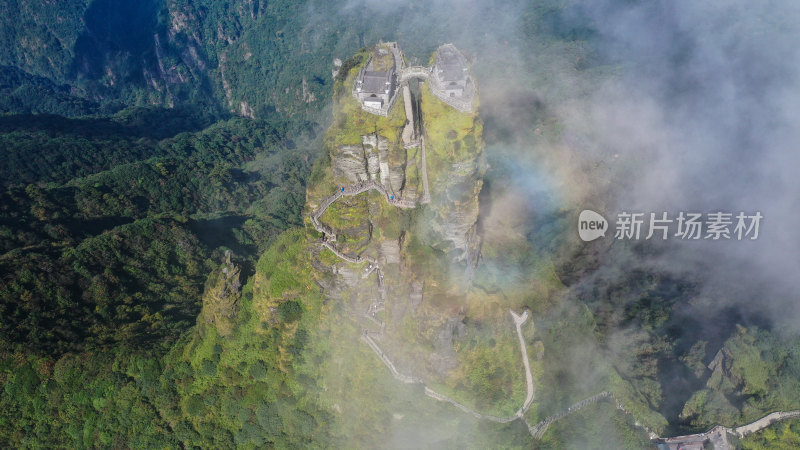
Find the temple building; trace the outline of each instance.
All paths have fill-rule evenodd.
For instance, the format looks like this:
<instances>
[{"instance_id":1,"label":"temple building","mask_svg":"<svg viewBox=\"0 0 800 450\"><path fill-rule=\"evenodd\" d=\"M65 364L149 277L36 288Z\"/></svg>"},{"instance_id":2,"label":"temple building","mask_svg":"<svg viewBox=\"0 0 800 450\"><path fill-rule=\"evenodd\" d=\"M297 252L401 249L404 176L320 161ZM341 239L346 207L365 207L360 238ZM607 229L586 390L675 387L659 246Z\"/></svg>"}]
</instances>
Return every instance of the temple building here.
<instances>
[{"instance_id":1,"label":"temple building","mask_svg":"<svg viewBox=\"0 0 800 450\"><path fill-rule=\"evenodd\" d=\"M443 101L464 112L472 111L475 94L475 87L470 75L466 57L452 44L444 44L437 50L430 78L432 92Z\"/></svg>"},{"instance_id":2,"label":"temple building","mask_svg":"<svg viewBox=\"0 0 800 450\"><path fill-rule=\"evenodd\" d=\"M394 41L389 43L380 43L374 47L366 63L359 72L353 87L353 94L365 111L378 115L387 116L398 94L410 79L427 80L431 92L444 103L465 113L471 113L475 107L476 87L470 73L466 57L452 44L445 44L439 47L435 55L433 67L414 66L405 67L402 51Z\"/></svg>"},{"instance_id":3,"label":"temple building","mask_svg":"<svg viewBox=\"0 0 800 450\"><path fill-rule=\"evenodd\" d=\"M386 115L392 104L397 90L397 78L395 57L392 47L395 43L377 45L371 55L369 60L359 73L356 80L354 91L364 110L377 114Z\"/></svg>"},{"instance_id":4,"label":"temple building","mask_svg":"<svg viewBox=\"0 0 800 450\"><path fill-rule=\"evenodd\" d=\"M435 59L434 74L440 86L448 97L459 97L463 96L469 77L469 73L465 58L452 44L446 44L439 48Z\"/></svg>"}]
</instances>

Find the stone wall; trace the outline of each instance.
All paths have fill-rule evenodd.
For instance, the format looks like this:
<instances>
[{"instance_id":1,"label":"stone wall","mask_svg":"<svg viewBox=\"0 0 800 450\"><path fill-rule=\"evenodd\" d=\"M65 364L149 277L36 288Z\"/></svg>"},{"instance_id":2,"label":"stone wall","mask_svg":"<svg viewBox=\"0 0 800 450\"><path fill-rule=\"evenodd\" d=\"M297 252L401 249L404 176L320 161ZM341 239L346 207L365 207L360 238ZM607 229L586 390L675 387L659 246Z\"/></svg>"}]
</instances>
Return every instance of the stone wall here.
<instances>
[{"instance_id":1,"label":"stone wall","mask_svg":"<svg viewBox=\"0 0 800 450\"><path fill-rule=\"evenodd\" d=\"M435 76L433 77L429 77L429 86L432 93L442 101L460 111L466 113L471 113L473 110L475 95L475 86L473 81L470 77L465 87L463 96L457 98L448 96L443 86L441 86Z\"/></svg>"}]
</instances>

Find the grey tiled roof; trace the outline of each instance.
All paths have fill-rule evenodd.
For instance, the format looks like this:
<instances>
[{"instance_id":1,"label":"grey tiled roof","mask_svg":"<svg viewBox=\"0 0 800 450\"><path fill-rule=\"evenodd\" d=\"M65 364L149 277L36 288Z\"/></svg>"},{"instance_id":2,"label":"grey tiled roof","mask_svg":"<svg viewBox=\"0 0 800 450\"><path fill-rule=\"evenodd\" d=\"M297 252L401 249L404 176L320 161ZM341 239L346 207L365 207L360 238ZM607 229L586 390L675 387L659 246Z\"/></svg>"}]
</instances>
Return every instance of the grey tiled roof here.
<instances>
[{"instance_id":1,"label":"grey tiled roof","mask_svg":"<svg viewBox=\"0 0 800 450\"><path fill-rule=\"evenodd\" d=\"M365 71L362 80L362 84L361 86L362 92L371 93L383 93L387 88L386 82L390 80L389 72L385 72Z\"/></svg>"},{"instance_id":2,"label":"grey tiled roof","mask_svg":"<svg viewBox=\"0 0 800 450\"><path fill-rule=\"evenodd\" d=\"M466 62L463 57L455 50L447 46L442 46L437 53L436 62L437 71L439 71L438 75L442 81L450 81L463 80L466 76L465 67L466 69Z\"/></svg>"}]
</instances>

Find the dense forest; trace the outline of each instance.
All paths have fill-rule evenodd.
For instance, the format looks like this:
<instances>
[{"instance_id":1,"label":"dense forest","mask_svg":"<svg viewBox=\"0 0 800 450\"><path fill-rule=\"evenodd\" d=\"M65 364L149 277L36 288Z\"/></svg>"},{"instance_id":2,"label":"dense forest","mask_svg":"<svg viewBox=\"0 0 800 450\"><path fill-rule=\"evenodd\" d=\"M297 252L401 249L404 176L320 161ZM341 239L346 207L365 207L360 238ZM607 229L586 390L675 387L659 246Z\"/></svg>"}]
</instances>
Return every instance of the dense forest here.
<instances>
[{"instance_id":1,"label":"dense forest","mask_svg":"<svg viewBox=\"0 0 800 450\"><path fill-rule=\"evenodd\" d=\"M203 308L203 296L228 251L247 277L251 275L258 257L283 230L300 225L306 181L315 155L310 146L288 138L272 123L245 118L221 118L197 108L173 109L133 107L105 116L101 114L71 118L50 114L16 114L3 116L3 185L0 225L2 244L0 296L3 384L2 442L15 445L124 446L150 447L182 442L226 447L233 445L233 434L221 434L216 418L194 428L188 421L207 408L192 391L195 379L219 382L215 397L232 399L252 389L260 395L281 385L279 371L262 350L274 347L274 335L258 343L242 332L258 359L243 354L232 370L243 371L236 383L217 376L220 344L193 369L180 355ZM228 420L240 420L250 407L259 414L256 428L239 431L235 441L241 444L265 435L279 436L282 425L275 404L236 402L237 411L225 409ZM283 439L290 442L304 433L287 433Z\"/></svg>"},{"instance_id":2,"label":"dense forest","mask_svg":"<svg viewBox=\"0 0 800 450\"><path fill-rule=\"evenodd\" d=\"M0 70L0 147L3 153L0 200L0 299L3 395L0 439L6 446L153 447L178 444L220 447L265 444L267 435L275 446L299 446L324 420L325 411L299 409L278 398L295 380L278 365L281 333L252 334L251 327L262 327L243 304L232 317L237 323L235 340L215 338L216 328L197 328L198 316L211 314L214 286L227 253L245 282L254 272L257 260L283 230L300 225L307 178L316 155L314 111L288 116L264 113L276 109L265 104L255 119L229 110L217 72L184 65L186 36L214 34L217 21L237 36L245 31L222 3L198 10L208 27L195 22L176 36L168 33L167 7L190 7L153 2L63 2L54 7L36 1L14 4L2 20L4 50ZM271 71L267 78L237 64L226 75L238 93L247 91L272 94L272 101L295 102L294 95L278 95L277 76L290 80L305 70ZM217 67L217 35L195 44L201 66ZM276 60L270 66L286 65L298 46L276 53L280 41L265 40L264 54ZM291 18L291 1L276 14L260 12L261 22ZM298 321L298 312L291 304L280 307L285 321ZM304 343L300 332L287 344L298 355ZM326 72L331 59L311 58ZM238 354L236 362L223 355Z\"/></svg>"},{"instance_id":3,"label":"dense forest","mask_svg":"<svg viewBox=\"0 0 800 450\"><path fill-rule=\"evenodd\" d=\"M2 337L7 346L24 346L29 350L60 353L69 350L98 349L119 343L134 345L177 337L196 317L203 284L221 246L234 250L239 257L251 260L282 230L298 224L304 197L303 182L310 167L311 155L307 149L293 147L268 123L245 119L225 119L196 132L210 121L206 116L152 109L123 110L110 118L67 119L54 116L9 116L3 137L5 152L2 228L3 317Z\"/></svg>"}]
</instances>

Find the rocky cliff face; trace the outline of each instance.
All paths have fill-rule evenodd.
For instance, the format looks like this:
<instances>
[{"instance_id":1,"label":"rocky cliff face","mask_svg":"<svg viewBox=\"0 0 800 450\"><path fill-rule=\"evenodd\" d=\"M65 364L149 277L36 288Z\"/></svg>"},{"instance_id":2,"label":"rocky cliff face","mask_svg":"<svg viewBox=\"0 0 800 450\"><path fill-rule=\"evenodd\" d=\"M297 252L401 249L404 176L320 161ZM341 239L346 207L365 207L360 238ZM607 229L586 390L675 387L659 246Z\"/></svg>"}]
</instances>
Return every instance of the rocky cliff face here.
<instances>
[{"instance_id":1,"label":"rocky cliff face","mask_svg":"<svg viewBox=\"0 0 800 450\"><path fill-rule=\"evenodd\" d=\"M480 238L477 233L476 227L479 211L478 197L483 185L483 171L482 164L476 160L469 160L452 164L448 173L438 186L437 193L433 198L433 204L437 213L436 220L433 227L441 241L440 246L451 254L454 260L465 263L467 269L472 269L477 263L480 247Z\"/></svg>"},{"instance_id":2,"label":"rocky cliff face","mask_svg":"<svg viewBox=\"0 0 800 450\"><path fill-rule=\"evenodd\" d=\"M380 184L386 195L373 190L355 195L342 195L320 215L320 222L337 236L333 246L350 258L360 258L361 264L348 263L325 248L316 253L314 266L320 274L321 284L329 298L344 306L347 314L391 352L398 370L443 381L456 373L461 363L455 347L467 336L463 305L469 282L463 275L474 267L478 259L480 240L476 230L484 169L480 122L476 114L465 114L445 104L431 94L423 84L418 91L425 132L424 143L403 145L402 133L408 123L400 98L387 117L374 116L362 110L347 89L350 76L335 101L334 124L327 134L331 163L323 180L309 188L308 201L312 213L335 192L370 183ZM430 202L425 202L426 175Z\"/></svg>"},{"instance_id":3,"label":"rocky cliff face","mask_svg":"<svg viewBox=\"0 0 800 450\"><path fill-rule=\"evenodd\" d=\"M215 103L234 114L263 118L278 111L289 115L319 110L318 100L330 92L328 74L332 51L328 45L315 45L309 50L305 28L306 4L302 2L146 0L132 2L71 0L55 2L43 0L21 0L4 4L6 13L0 20L0 39L5 49L0 56L0 65L13 66L31 75L46 77L57 85L68 86L72 94L117 108L117 103L144 105L153 104L172 106L187 103ZM304 74L296 68L296 62L303 58Z\"/></svg>"},{"instance_id":4,"label":"rocky cliff face","mask_svg":"<svg viewBox=\"0 0 800 450\"><path fill-rule=\"evenodd\" d=\"M436 247L448 252L454 260L463 263L468 271L477 264L480 247L480 240L476 228L479 211L479 194L483 186L483 179L486 169L482 140L482 128L480 120L476 115L461 113L451 107L444 105L439 99L432 95L426 86L420 89L422 99L422 112L425 122L428 162L432 185L431 189L432 209L435 218L432 222L432 229Z\"/></svg>"},{"instance_id":5,"label":"rocky cliff face","mask_svg":"<svg viewBox=\"0 0 800 450\"><path fill-rule=\"evenodd\" d=\"M388 138L375 134L361 136L362 141L361 145L350 145L340 146L333 158L334 168L334 174L337 178L345 180L349 183L361 183L369 181L376 181L381 183L387 191L399 196L406 180L404 166L390 165Z\"/></svg>"}]
</instances>

